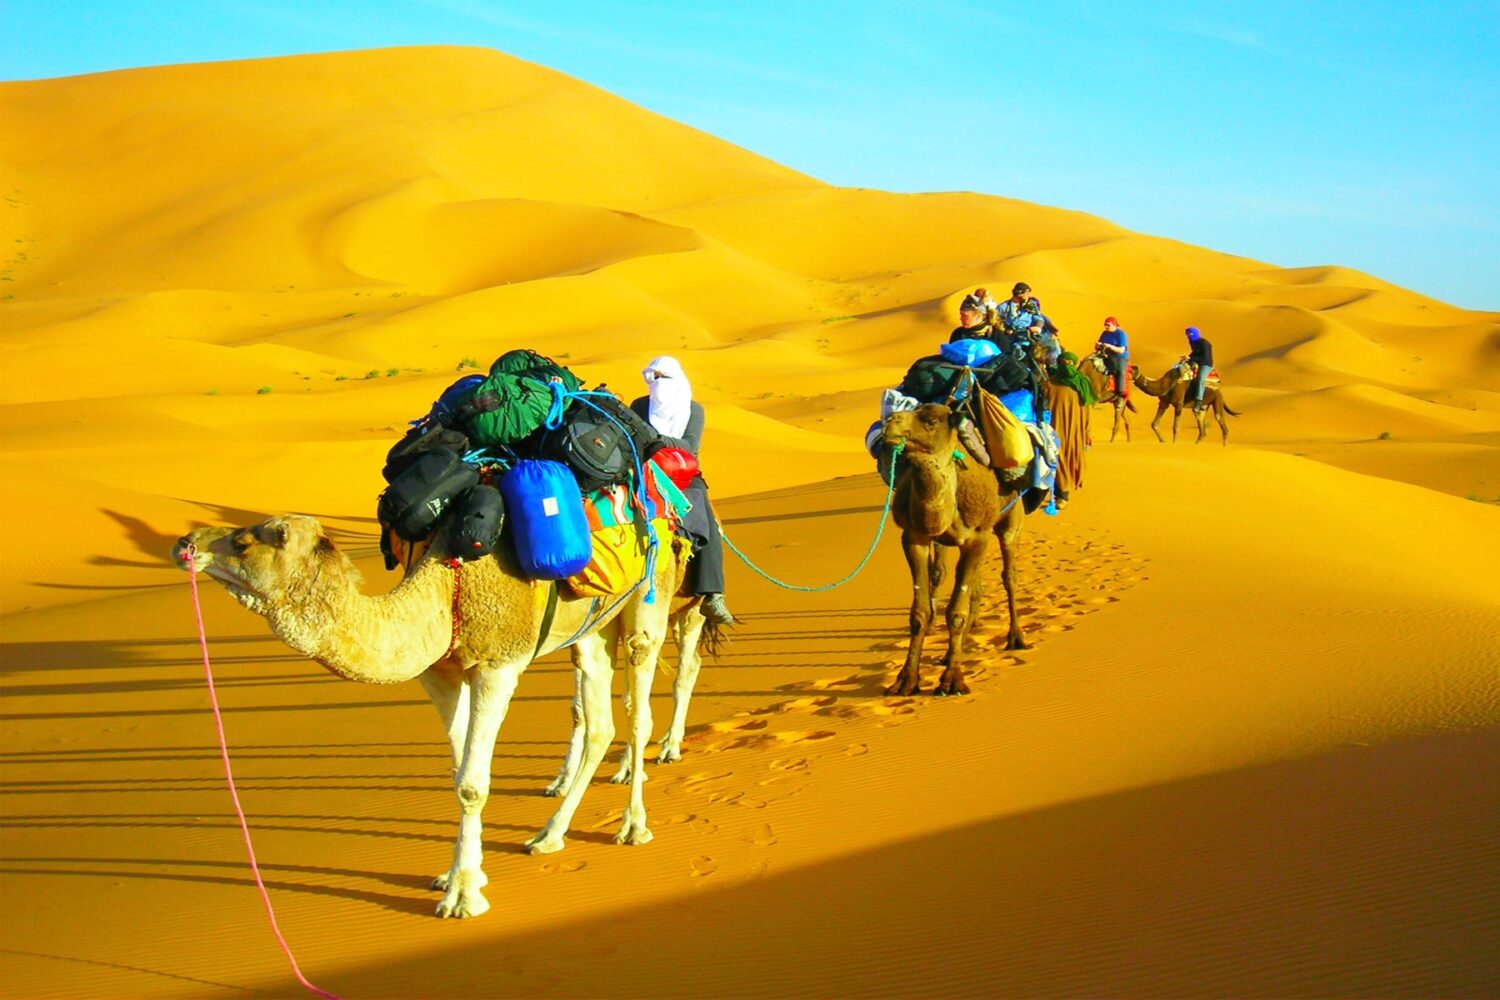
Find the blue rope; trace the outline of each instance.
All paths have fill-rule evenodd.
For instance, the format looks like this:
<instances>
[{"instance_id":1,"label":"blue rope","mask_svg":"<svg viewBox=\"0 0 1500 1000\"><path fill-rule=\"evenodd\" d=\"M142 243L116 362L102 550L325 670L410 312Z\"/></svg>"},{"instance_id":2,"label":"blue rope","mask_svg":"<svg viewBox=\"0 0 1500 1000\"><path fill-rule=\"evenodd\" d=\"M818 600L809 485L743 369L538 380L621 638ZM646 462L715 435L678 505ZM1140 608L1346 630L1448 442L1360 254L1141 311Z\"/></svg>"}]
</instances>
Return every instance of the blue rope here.
<instances>
[{"instance_id":1,"label":"blue rope","mask_svg":"<svg viewBox=\"0 0 1500 1000\"><path fill-rule=\"evenodd\" d=\"M786 583L772 576L757 566L721 531L721 536L728 547L752 570L773 584L784 589L812 593L830 591L849 582L865 568L876 549L882 535L892 504L895 482L896 460L905 444L898 444L892 451L888 487L877 531L868 549L856 567L844 577L834 582L819 586L804 586Z\"/></svg>"},{"instance_id":2,"label":"blue rope","mask_svg":"<svg viewBox=\"0 0 1500 1000\"><path fill-rule=\"evenodd\" d=\"M612 393L598 391L570 390L559 382L548 382L553 397L544 424L548 430L561 426L567 399L576 399L602 415L620 429L630 449L635 472L635 494L645 517L648 548L644 580L648 580L645 603L654 605L656 596L654 579L659 543L659 539L653 521L656 515L655 505L648 493L645 480L646 472L632 436L627 428L613 415L587 397L617 399Z\"/></svg>"}]
</instances>

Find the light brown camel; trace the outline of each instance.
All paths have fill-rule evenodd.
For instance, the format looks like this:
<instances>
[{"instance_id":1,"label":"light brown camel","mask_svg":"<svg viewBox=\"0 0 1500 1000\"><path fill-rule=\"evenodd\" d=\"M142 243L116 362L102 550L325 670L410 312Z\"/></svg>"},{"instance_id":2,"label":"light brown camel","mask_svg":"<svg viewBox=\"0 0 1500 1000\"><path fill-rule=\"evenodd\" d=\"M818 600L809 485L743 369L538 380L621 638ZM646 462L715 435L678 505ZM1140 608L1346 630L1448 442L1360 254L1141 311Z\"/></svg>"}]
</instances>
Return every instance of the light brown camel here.
<instances>
[{"instance_id":1,"label":"light brown camel","mask_svg":"<svg viewBox=\"0 0 1500 1000\"><path fill-rule=\"evenodd\" d=\"M493 555L451 568L443 532L391 593L375 598L360 593L360 573L310 516L279 516L246 528L200 528L179 539L173 553L178 564L214 578L248 609L266 618L277 637L345 679L384 685L417 678L439 711L450 742L461 822L450 869L432 883L444 896L435 911L439 917L475 917L490 908L483 894L481 815L488 796L494 744L520 675L536 656L556 649L581 633L572 649L582 722L581 763L559 788L564 800L543 829L525 845L534 854L561 850L570 821L614 735L610 693L617 643L624 640L633 784L616 842L641 845L651 839L642 792L644 752L651 733L650 687L670 617L677 621L679 643L693 657L705 623L696 599L672 599L687 557L687 544L664 540L654 579L657 601L645 603L646 587L597 602L559 594L552 620L545 625L549 586L523 578L507 545L498 546Z\"/></svg>"},{"instance_id":2,"label":"light brown camel","mask_svg":"<svg viewBox=\"0 0 1500 1000\"><path fill-rule=\"evenodd\" d=\"M1131 365L1129 370L1132 381L1141 391L1158 399L1158 410L1149 425L1161 443L1165 441L1157 425L1168 408L1173 408L1172 441L1177 441L1180 418L1187 399L1190 383L1185 374L1183 363L1179 362L1158 379L1145 378L1137 366ZM1219 386L1211 384L1204 389L1204 409L1211 411L1221 430L1222 444L1227 445L1229 429L1224 415L1242 416L1227 406ZM1206 418L1201 411L1194 416L1199 430L1195 443L1201 443L1207 432Z\"/></svg>"},{"instance_id":3,"label":"light brown camel","mask_svg":"<svg viewBox=\"0 0 1500 1000\"><path fill-rule=\"evenodd\" d=\"M1077 368L1089 382L1097 402L1111 405L1114 414L1110 437L1110 441L1114 440L1119 430L1123 427L1127 442L1131 441L1131 433L1128 412L1136 412L1136 407L1128 398L1111 386L1111 378L1105 369L1101 357L1096 353L1092 353L1079 360Z\"/></svg>"},{"instance_id":4,"label":"light brown camel","mask_svg":"<svg viewBox=\"0 0 1500 1000\"><path fill-rule=\"evenodd\" d=\"M992 531L1000 537L1005 557L1004 578L1011 611L1011 648L1024 648L1015 616L1009 549L1019 535L1022 511L1015 503L1003 511L994 473L980 465L960 443L957 431L958 414L941 404L925 404L911 411L892 413L886 420L882 438L888 447L902 446L892 498L892 518L902 530L902 543L913 585L909 646L904 666L887 694L905 696L920 691L920 664L923 644L935 613L935 591L957 551L953 590L946 613L949 637L945 668L933 692L940 695L969 693L962 665L968 631L981 610L980 568Z\"/></svg>"}]
</instances>

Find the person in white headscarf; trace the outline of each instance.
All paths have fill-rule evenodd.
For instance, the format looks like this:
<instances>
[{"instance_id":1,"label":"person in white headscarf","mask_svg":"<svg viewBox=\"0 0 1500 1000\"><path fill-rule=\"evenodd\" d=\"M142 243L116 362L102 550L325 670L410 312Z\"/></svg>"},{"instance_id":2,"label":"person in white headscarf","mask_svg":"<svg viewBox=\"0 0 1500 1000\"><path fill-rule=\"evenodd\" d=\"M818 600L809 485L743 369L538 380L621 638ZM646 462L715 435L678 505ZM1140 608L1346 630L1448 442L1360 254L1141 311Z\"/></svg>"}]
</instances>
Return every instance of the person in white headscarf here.
<instances>
[{"instance_id":1,"label":"person in white headscarf","mask_svg":"<svg viewBox=\"0 0 1500 1000\"><path fill-rule=\"evenodd\" d=\"M651 361L642 372L649 394L634 400L630 407L657 431L663 446L679 448L698 458L705 420L702 404L693 400L691 384L678 361L670 356L659 356ZM693 507L684 520L684 526L694 542L694 552L687 569L688 584L692 593L704 596L703 615L720 626L734 624L734 619L724 600L724 562L722 537L708 498L707 484L700 471L683 491Z\"/></svg>"}]
</instances>

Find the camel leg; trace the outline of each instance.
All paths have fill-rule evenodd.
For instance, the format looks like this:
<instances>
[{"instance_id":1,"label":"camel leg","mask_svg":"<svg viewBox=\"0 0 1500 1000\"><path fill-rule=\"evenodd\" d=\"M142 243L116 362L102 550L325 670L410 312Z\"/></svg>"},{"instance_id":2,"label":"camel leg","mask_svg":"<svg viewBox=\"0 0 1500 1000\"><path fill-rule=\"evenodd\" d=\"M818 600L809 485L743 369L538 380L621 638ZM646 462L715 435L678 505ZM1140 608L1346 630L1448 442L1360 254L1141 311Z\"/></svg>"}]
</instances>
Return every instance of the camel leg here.
<instances>
[{"instance_id":1,"label":"camel leg","mask_svg":"<svg viewBox=\"0 0 1500 1000\"><path fill-rule=\"evenodd\" d=\"M1227 422L1225 418L1222 401L1216 400L1213 409L1214 418L1221 430L1221 444L1227 447L1227 441L1229 434L1229 430Z\"/></svg>"},{"instance_id":2,"label":"camel leg","mask_svg":"<svg viewBox=\"0 0 1500 1000\"><path fill-rule=\"evenodd\" d=\"M1151 421L1150 428L1161 443L1165 443L1165 439L1163 438L1158 426L1161 419L1166 412L1170 404L1163 400L1158 402L1158 409L1156 415Z\"/></svg>"},{"instance_id":3,"label":"camel leg","mask_svg":"<svg viewBox=\"0 0 1500 1000\"><path fill-rule=\"evenodd\" d=\"M584 732L582 702L582 674L575 668L575 691L572 703L572 716L574 725L568 749L558 773L552 781L543 791L543 796L554 797L566 794L577 771L582 754Z\"/></svg>"},{"instance_id":4,"label":"camel leg","mask_svg":"<svg viewBox=\"0 0 1500 1000\"><path fill-rule=\"evenodd\" d=\"M1196 408L1193 412L1194 419L1198 430L1198 434L1194 444L1201 444L1207 433L1207 416L1203 410Z\"/></svg>"},{"instance_id":5,"label":"camel leg","mask_svg":"<svg viewBox=\"0 0 1500 1000\"><path fill-rule=\"evenodd\" d=\"M946 667L933 693L939 696L966 694L970 691L964 677L962 662L968 632L977 609L978 571L987 548L988 537L982 535L973 542L963 547L959 555L954 590L947 611L947 622L949 633L949 646Z\"/></svg>"},{"instance_id":6,"label":"camel leg","mask_svg":"<svg viewBox=\"0 0 1500 1000\"><path fill-rule=\"evenodd\" d=\"M1182 413L1182 405L1173 404L1172 441L1175 444L1178 438L1180 420Z\"/></svg>"},{"instance_id":7,"label":"camel leg","mask_svg":"<svg viewBox=\"0 0 1500 1000\"><path fill-rule=\"evenodd\" d=\"M1118 432L1121 420L1121 407L1117 404L1112 405L1113 417L1110 441L1114 441Z\"/></svg>"},{"instance_id":8,"label":"camel leg","mask_svg":"<svg viewBox=\"0 0 1500 1000\"><path fill-rule=\"evenodd\" d=\"M441 670L436 665L419 676L419 681L439 713L449 740L454 772L461 766L469 719L469 686L461 670L457 668Z\"/></svg>"},{"instance_id":9,"label":"camel leg","mask_svg":"<svg viewBox=\"0 0 1500 1000\"><path fill-rule=\"evenodd\" d=\"M673 688L673 716L668 730L662 738L657 762L663 764L677 762L681 757L688 708L701 667L700 641L706 621L698 604L693 604L684 610L675 621L676 639L679 652L677 673Z\"/></svg>"},{"instance_id":10,"label":"camel leg","mask_svg":"<svg viewBox=\"0 0 1500 1000\"><path fill-rule=\"evenodd\" d=\"M647 811L644 803L643 784L646 779L645 755L652 731L651 689L661 646L664 639L666 622L660 619L666 612L643 607L643 620L625 639L628 656L627 691L632 694L627 708L630 727L629 751L632 770L630 800L623 817L621 828L614 839L617 844L641 845L651 841L654 837L647 824Z\"/></svg>"},{"instance_id":11,"label":"camel leg","mask_svg":"<svg viewBox=\"0 0 1500 1000\"><path fill-rule=\"evenodd\" d=\"M482 868L482 812L489 793L491 764L495 743L520 675L527 665L526 661L496 665L482 665L469 671L470 717L461 764L455 777L455 786L461 813L459 833L443 896L435 911L438 917L462 917L479 916L490 908L482 892L487 880Z\"/></svg>"},{"instance_id":12,"label":"camel leg","mask_svg":"<svg viewBox=\"0 0 1500 1000\"><path fill-rule=\"evenodd\" d=\"M1124 430L1127 443L1131 442L1131 431L1128 413L1126 410L1126 401L1123 397L1118 404L1118 416Z\"/></svg>"},{"instance_id":13,"label":"camel leg","mask_svg":"<svg viewBox=\"0 0 1500 1000\"><path fill-rule=\"evenodd\" d=\"M461 765L469 722L469 686L461 670L440 671L436 666L420 675L419 681L439 712L449 739L454 780ZM430 885L434 891L446 891L451 869L435 877Z\"/></svg>"},{"instance_id":14,"label":"camel leg","mask_svg":"<svg viewBox=\"0 0 1500 1000\"><path fill-rule=\"evenodd\" d=\"M634 774L632 749L628 740L621 750L617 772L609 780L611 784L622 785L632 783ZM635 692L633 683L627 675L623 699L626 718L633 718L635 710L634 705ZM641 780L650 780L647 776ZM647 696L649 701L649 690Z\"/></svg>"},{"instance_id":15,"label":"camel leg","mask_svg":"<svg viewBox=\"0 0 1500 1000\"><path fill-rule=\"evenodd\" d=\"M582 638L571 649L578 677L584 728L582 753L580 765L557 810L539 833L526 843L527 850L534 854L554 853L565 846L564 836L584 793L595 774L614 736L614 726L610 696L615 646L620 633L620 622L616 619L597 632Z\"/></svg>"},{"instance_id":16,"label":"camel leg","mask_svg":"<svg viewBox=\"0 0 1500 1000\"><path fill-rule=\"evenodd\" d=\"M950 546L940 546L932 543L929 550L930 558L928 574L928 606L929 620L936 617L937 603L937 596L944 581L953 576L953 568L956 562L957 550Z\"/></svg>"},{"instance_id":17,"label":"camel leg","mask_svg":"<svg viewBox=\"0 0 1500 1000\"><path fill-rule=\"evenodd\" d=\"M932 599L930 589L930 543L914 541L910 533L903 532L903 545L913 585L913 598L909 618L910 639L906 660L896 680L886 691L887 696L908 696L919 691L920 662L923 643L933 615Z\"/></svg>"},{"instance_id":18,"label":"camel leg","mask_svg":"<svg viewBox=\"0 0 1500 1000\"><path fill-rule=\"evenodd\" d=\"M1016 558L1015 549L1024 521L1019 506L1012 509L997 527L996 532L1000 541L1003 568L1002 579L1006 595L1009 620L1006 648L1010 650L1019 650L1028 648L1018 621L1015 602L1014 563Z\"/></svg>"}]
</instances>

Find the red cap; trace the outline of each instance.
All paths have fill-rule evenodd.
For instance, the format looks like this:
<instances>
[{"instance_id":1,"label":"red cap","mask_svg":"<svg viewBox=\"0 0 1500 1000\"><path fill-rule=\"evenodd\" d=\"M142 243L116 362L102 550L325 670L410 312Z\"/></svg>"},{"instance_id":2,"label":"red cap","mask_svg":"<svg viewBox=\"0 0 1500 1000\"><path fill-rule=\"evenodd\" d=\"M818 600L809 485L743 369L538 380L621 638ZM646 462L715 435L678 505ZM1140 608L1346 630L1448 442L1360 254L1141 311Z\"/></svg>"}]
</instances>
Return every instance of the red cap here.
<instances>
[{"instance_id":1,"label":"red cap","mask_svg":"<svg viewBox=\"0 0 1500 1000\"><path fill-rule=\"evenodd\" d=\"M1104 324L1113 324L1119 326L1118 321L1115 317L1111 316L1104 319Z\"/></svg>"}]
</instances>

